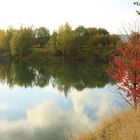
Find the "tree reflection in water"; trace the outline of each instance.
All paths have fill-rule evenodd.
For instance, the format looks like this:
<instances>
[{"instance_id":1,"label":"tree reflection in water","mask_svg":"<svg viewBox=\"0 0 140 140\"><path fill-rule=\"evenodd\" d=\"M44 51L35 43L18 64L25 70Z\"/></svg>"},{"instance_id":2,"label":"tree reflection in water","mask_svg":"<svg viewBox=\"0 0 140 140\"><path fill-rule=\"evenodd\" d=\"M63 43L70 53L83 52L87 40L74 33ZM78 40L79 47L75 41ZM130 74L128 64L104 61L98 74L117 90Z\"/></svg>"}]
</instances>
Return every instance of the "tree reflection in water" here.
<instances>
[{"instance_id":1,"label":"tree reflection in water","mask_svg":"<svg viewBox=\"0 0 140 140\"><path fill-rule=\"evenodd\" d=\"M65 63L65 65L62 65L62 63L51 64L45 63L39 63L15 62L1 61L0 64L0 78L1 82L6 83L11 87L15 85L17 85L27 87L31 87L35 86L44 87L48 85L50 83L55 87L62 91L67 95L67 93L71 88L75 88L80 91L84 89L85 88L104 87L106 83L110 80L105 71L106 67L107 66L103 63L93 64L85 63L73 62Z\"/></svg>"}]
</instances>

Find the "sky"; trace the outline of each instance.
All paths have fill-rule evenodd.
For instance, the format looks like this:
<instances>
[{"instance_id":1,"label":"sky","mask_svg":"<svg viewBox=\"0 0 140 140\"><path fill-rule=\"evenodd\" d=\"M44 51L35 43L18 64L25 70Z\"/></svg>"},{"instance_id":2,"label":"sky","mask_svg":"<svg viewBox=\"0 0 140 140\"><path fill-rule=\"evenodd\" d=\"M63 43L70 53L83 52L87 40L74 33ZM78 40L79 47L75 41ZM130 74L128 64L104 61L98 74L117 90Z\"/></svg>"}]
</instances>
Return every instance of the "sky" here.
<instances>
[{"instance_id":1,"label":"sky","mask_svg":"<svg viewBox=\"0 0 140 140\"><path fill-rule=\"evenodd\" d=\"M109 116L119 112L123 109L128 109L128 105L119 94L113 94L107 89L113 88L111 84L106 85L104 88L94 88L92 89L86 88L78 92L74 87L70 89L67 97L65 97L64 93L56 88L55 89L51 83L45 87L41 88L37 86L31 87L26 88L15 85L11 88L6 84L0 84L0 140L44 140L64 140L69 139L70 135L73 135L84 132L85 133L90 131L88 130L94 130L98 126L102 119L108 118Z\"/></svg>"},{"instance_id":2,"label":"sky","mask_svg":"<svg viewBox=\"0 0 140 140\"><path fill-rule=\"evenodd\" d=\"M133 5L134 0L0 0L0 28L5 29L12 25L13 27L17 28L21 26L30 26L34 25L35 27L44 26L51 30L50 31L56 30L60 27L59 26L64 24L67 22L74 28L75 28L80 25L82 25L86 27L95 27L99 28L99 27L107 29L110 33L119 33L124 32L122 27L135 22L139 20L139 18L136 13L136 9L140 9L138 7Z\"/></svg>"}]
</instances>

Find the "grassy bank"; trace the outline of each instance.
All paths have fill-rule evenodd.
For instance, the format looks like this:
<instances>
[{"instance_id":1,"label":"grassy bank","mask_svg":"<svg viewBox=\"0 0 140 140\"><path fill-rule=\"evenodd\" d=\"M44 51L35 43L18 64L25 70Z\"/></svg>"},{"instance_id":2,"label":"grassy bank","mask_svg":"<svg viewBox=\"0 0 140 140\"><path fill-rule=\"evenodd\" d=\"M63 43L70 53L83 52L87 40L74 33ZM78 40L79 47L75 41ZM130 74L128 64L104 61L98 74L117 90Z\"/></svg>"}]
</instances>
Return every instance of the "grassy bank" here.
<instances>
[{"instance_id":1,"label":"grassy bank","mask_svg":"<svg viewBox=\"0 0 140 140\"><path fill-rule=\"evenodd\" d=\"M140 140L140 110L138 109L139 110L135 110L127 111L123 112L118 115L113 116L110 118L104 121L99 127L93 134L86 134L79 136L79 138L78 139L76 138L75 140Z\"/></svg>"},{"instance_id":2,"label":"grassy bank","mask_svg":"<svg viewBox=\"0 0 140 140\"><path fill-rule=\"evenodd\" d=\"M51 64L55 63L59 63L72 62L76 62L74 61L79 62L90 62L94 63L95 62L99 62L108 63L108 61L100 59L90 58L83 57L83 58L76 56L77 57L67 56L62 57L64 56L54 54L49 51L45 48L33 48L31 49L29 54L25 56L18 56L13 58L13 59L21 61L36 62L40 62L53 63Z\"/></svg>"},{"instance_id":3,"label":"grassy bank","mask_svg":"<svg viewBox=\"0 0 140 140\"><path fill-rule=\"evenodd\" d=\"M41 62L45 63L43 62L54 63L61 62L62 60L62 58L60 57L55 56L51 55L48 54L46 48L33 48L30 53L26 56L22 57L19 56L14 58L14 59L22 61L33 62L40 62L43 63Z\"/></svg>"}]
</instances>

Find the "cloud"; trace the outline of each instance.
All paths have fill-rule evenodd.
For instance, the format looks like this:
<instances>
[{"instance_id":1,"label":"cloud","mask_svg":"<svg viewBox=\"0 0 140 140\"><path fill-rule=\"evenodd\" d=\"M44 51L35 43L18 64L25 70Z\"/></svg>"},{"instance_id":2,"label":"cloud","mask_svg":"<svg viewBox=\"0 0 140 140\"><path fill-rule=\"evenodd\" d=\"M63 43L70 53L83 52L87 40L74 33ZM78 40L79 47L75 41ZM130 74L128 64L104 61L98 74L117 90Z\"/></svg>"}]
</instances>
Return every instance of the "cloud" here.
<instances>
[{"instance_id":1,"label":"cloud","mask_svg":"<svg viewBox=\"0 0 140 140\"><path fill-rule=\"evenodd\" d=\"M81 132L84 129L79 127L80 122L79 117L81 116L76 116L73 112L65 111L60 108L59 107L55 102L51 101L47 102L44 102L32 109L27 111L27 115L26 119L18 120L20 121L8 122L9 121L2 122L1 120L0 125L1 130L0 135L0 139L9 140L17 140L21 139L32 140L43 140L47 139L52 140L61 139L59 140L65 139L71 135L72 134L76 134L74 133L78 131L77 130Z\"/></svg>"},{"instance_id":2,"label":"cloud","mask_svg":"<svg viewBox=\"0 0 140 140\"><path fill-rule=\"evenodd\" d=\"M120 110L124 109L122 108L127 108L127 106L123 100L121 99L119 95L113 94L108 91L104 88L105 89L101 89L97 88L99 89L85 89L81 92L77 92L75 89L74 93L71 98L72 98L74 108L76 113L83 114L87 114L85 115L92 119L97 121L100 120L106 116L117 112Z\"/></svg>"},{"instance_id":3,"label":"cloud","mask_svg":"<svg viewBox=\"0 0 140 140\"><path fill-rule=\"evenodd\" d=\"M93 130L100 121L105 117L110 114L122 109L120 105L120 101L119 97L111 93L107 92L107 90L103 89L83 89L85 90L79 92L73 89L72 88L71 95L70 93L68 99L66 99L61 96L58 98L52 98L48 100L47 99L43 101L31 108L26 111L26 115L25 118L17 119L19 120L10 121L6 120L0 121L0 139L5 140L41 140L47 140L45 139L52 140L63 140L68 138L72 133L72 135L76 135L84 131ZM66 108L64 107L67 106Z\"/></svg>"},{"instance_id":4,"label":"cloud","mask_svg":"<svg viewBox=\"0 0 140 140\"><path fill-rule=\"evenodd\" d=\"M16 109L18 108L14 106L6 103L1 103L0 106L0 110L7 110L12 109Z\"/></svg>"}]
</instances>

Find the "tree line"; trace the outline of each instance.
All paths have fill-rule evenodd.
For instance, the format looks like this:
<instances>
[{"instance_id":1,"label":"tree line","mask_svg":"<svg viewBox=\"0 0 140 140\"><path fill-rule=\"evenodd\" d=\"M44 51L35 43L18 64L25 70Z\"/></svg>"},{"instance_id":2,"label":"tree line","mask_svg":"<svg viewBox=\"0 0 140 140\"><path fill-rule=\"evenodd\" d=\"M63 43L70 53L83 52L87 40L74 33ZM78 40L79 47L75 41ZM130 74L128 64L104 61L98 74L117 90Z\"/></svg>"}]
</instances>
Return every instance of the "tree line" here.
<instances>
[{"instance_id":1,"label":"tree line","mask_svg":"<svg viewBox=\"0 0 140 140\"><path fill-rule=\"evenodd\" d=\"M14 27L9 27L6 31L2 30L0 30L0 56L6 56L8 55L12 57L23 57L31 55L34 51L35 49L40 48L45 52L45 55L59 56L63 58L63 59L67 59L67 58L71 59L75 58L84 60L89 59L99 60L103 60L105 61L111 58L112 54L112 51L115 50L116 46L122 44L122 41L118 35L111 35L106 29L100 28L98 29L94 27L89 27L87 28L83 26L79 26L75 29L71 29L73 28L67 23L66 24L59 27L58 31L54 31L51 35L50 32L47 28L43 27L36 28L30 27L22 27L18 29L12 28Z\"/></svg>"}]
</instances>

